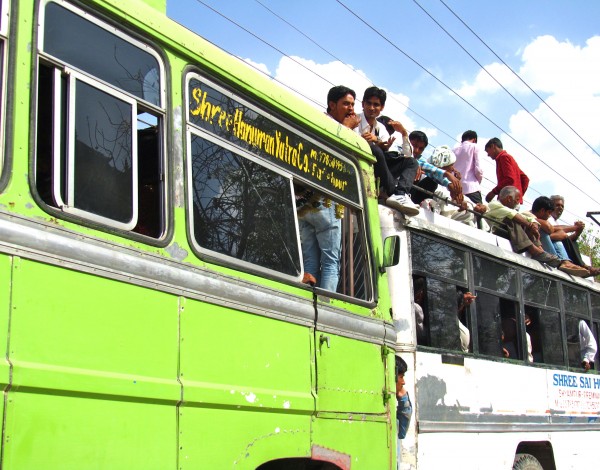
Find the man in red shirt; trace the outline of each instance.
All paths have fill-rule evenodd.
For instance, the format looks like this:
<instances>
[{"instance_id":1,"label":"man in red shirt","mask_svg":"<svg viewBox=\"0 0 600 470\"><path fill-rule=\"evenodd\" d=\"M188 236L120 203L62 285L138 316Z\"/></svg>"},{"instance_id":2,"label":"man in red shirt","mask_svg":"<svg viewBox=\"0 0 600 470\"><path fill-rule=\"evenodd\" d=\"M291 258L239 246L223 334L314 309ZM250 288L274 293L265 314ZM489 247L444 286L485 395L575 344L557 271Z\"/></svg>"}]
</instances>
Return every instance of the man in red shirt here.
<instances>
[{"instance_id":1,"label":"man in red shirt","mask_svg":"<svg viewBox=\"0 0 600 470\"><path fill-rule=\"evenodd\" d=\"M521 197L519 203L523 204L523 196L528 188L529 180L527 176L519 167L513 157L503 150L503 145L499 138L491 138L485 146L485 150L490 158L494 159L496 163L497 186L488 193L485 198L487 202L492 201L502 188L508 186L513 186L520 190Z\"/></svg>"}]
</instances>

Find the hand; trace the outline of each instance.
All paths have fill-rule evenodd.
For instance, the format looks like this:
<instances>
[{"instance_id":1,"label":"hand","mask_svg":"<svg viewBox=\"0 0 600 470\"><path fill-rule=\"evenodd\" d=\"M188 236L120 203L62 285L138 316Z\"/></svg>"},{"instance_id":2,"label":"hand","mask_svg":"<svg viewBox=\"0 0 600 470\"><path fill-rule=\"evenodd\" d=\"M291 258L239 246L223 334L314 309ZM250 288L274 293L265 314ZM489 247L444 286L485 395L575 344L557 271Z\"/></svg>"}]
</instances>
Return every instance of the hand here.
<instances>
[{"instance_id":1,"label":"hand","mask_svg":"<svg viewBox=\"0 0 600 470\"><path fill-rule=\"evenodd\" d=\"M380 142L380 147L385 151L389 150L389 149L395 140L396 140L395 137L390 137L387 142Z\"/></svg>"},{"instance_id":2,"label":"hand","mask_svg":"<svg viewBox=\"0 0 600 470\"><path fill-rule=\"evenodd\" d=\"M456 178L453 174L448 171L446 171L444 176L450 180L450 184L448 186L452 199L459 204L463 204L462 203L464 199L462 192L462 186L459 179Z\"/></svg>"},{"instance_id":3,"label":"hand","mask_svg":"<svg viewBox=\"0 0 600 470\"><path fill-rule=\"evenodd\" d=\"M374 134L369 132L364 132L364 133L360 135L368 142L371 143L375 143L378 141L378 137Z\"/></svg>"},{"instance_id":4,"label":"hand","mask_svg":"<svg viewBox=\"0 0 600 470\"><path fill-rule=\"evenodd\" d=\"M583 367L586 372L590 370L590 363L587 361L583 361L582 364Z\"/></svg>"},{"instance_id":5,"label":"hand","mask_svg":"<svg viewBox=\"0 0 600 470\"><path fill-rule=\"evenodd\" d=\"M481 203L477 203L473 208L474 211L479 213L481 214L485 214L483 213L487 212L488 208L487 206Z\"/></svg>"},{"instance_id":6,"label":"hand","mask_svg":"<svg viewBox=\"0 0 600 470\"><path fill-rule=\"evenodd\" d=\"M342 124L347 127L351 129L355 129L360 123L360 117L354 113L350 114L349 114L343 119Z\"/></svg>"},{"instance_id":7,"label":"hand","mask_svg":"<svg viewBox=\"0 0 600 470\"><path fill-rule=\"evenodd\" d=\"M408 135L408 133L402 124L398 121L390 120L389 123L394 129L396 131L401 133L401 135L406 136Z\"/></svg>"},{"instance_id":8,"label":"hand","mask_svg":"<svg viewBox=\"0 0 600 470\"><path fill-rule=\"evenodd\" d=\"M494 193L490 191L486 196L485 198L486 202L490 202L494 199L495 195Z\"/></svg>"},{"instance_id":9,"label":"hand","mask_svg":"<svg viewBox=\"0 0 600 470\"><path fill-rule=\"evenodd\" d=\"M464 293L463 297L465 305L470 305L476 298L477 297L470 292L465 292L467 293Z\"/></svg>"},{"instance_id":10,"label":"hand","mask_svg":"<svg viewBox=\"0 0 600 470\"><path fill-rule=\"evenodd\" d=\"M526 229L531 235L533 238L538 239L540 238L539 227L540 226L536 223L531 223Z\"/></svg>"},{"instance_id":11,"label":"hand","mask_svg":"<svg viewBox=\"0 0 600 470\"><path fill-rule=\"evenodd\" d=\"M460 182L459 184L459 188L458 190L454 188L452 183L449 187L450 193L450 194L453 201L459 205L462 206L462 205L464 201L464 196L462 192L462 187L460 187Z\"/></svg>"},{"instance_id":12,"label":"hand","mask_svg":"<svg viewBox=\"0 0 600 470\"><path fill-rule=\"evenodd\" d=\"M419 166L418 166L416 175L414 181L416 182L420 180L424 173L421 167Z\"/></svg>"}]
</instances>

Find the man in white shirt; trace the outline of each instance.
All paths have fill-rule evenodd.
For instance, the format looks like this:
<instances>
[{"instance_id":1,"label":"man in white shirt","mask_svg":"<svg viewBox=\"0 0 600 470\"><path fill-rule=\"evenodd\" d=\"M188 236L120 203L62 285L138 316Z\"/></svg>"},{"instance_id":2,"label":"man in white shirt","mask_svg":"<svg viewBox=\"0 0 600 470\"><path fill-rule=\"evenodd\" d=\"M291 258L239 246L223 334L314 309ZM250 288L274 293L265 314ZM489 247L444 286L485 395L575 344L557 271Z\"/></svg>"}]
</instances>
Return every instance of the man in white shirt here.
<instances>
[{"instance_id":1,"label":"man in white shirt","mask_svg":"<svg viewBox=\"0 0 600 470\"><path fill-rule=\"evenodd\" d=\"M586 372L591 369L594 370L594 361L597 351L597 343L588 325L584 320L580 320L579 325L579 339L582 363L582 366Z\"/></svg>"},{"instance_id":2,"label":"man in white shirt","mask_svg":"<svg viewBox=\"0 0 600 470\"><path fill-rule=\"evenodd\" d=\"M461 144L452 150L456 156L456 161L454 167L461 175L461 181L463 189L463 194L475 203L483 203L480 188L480 184L482 180L483 174L479 159L479 149L477 145L477 133L472 130L468 130L463 133Z\"/></svg>"},{"instance_id":3,"label":"man in white shirt","mask_svg":"<svg viewBox=\"0 0 600 470\"><path fill-rule=\"evenodd\" d=\"M377 120L384 108L387 95L385 90L373 86L366 89L362 101L363 113L359 114L361 121L356 130L369 143L372 152L376 159L375 169L375 175L380 181L381 189L387 194L386 205L395 209L407 216L413 216L419 214L419 207L412 202L409 193L418 168L418 162L412 158L412 152L407 133L401 123L387 119L392 130L399 131L402 135L403 144L400 148L394 147L395 137L391 137L387 130L385 125Z\"/></svg>"}]
</instances>

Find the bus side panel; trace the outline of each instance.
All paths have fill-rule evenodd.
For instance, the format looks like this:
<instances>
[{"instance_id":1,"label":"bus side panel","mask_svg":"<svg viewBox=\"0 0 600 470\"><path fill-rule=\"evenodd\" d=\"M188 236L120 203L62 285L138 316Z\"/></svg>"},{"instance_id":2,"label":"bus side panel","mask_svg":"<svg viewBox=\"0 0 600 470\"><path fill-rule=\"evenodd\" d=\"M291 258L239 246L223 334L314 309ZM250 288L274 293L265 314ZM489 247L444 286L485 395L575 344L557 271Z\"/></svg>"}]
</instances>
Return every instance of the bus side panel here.
<instances>
[{"instance_id":1,"label":"bus side panel","mask_svg":"<svg viewBox=\"0 0 600 470\"><path fill-rule=\"evenodd\" d=\"M317 410L322 411L334 411L356 413L385 413L386 409L383 395L385 387L385 374L381 345L368 343L327 333L318 333L317 338L319 342L317 352L317 391L318 399ZM348 364L348 358L353 358L353 364Z\"/></svg>"},{"instance_id":2,"label":"bus side panel","mask_svg":"<svg viewBox=\"0 0 600 470\"><path fill-rule=\"evenodd\" d=\"M180 467L185 468L199 468L208 465L212 468L253 468L266 461L290 456L303 457L310 455L310 422L314 407L314 399L311 392L313 372L312 332L311 328L186 299L181 315L181 377L184 403L180 410Z\"/></svg>"},{"instance_id":3,"label":"bus side panel","mask_svg":"<svg viewBox=\"0 0 600 470\"><path fill-rule=\"evenodd\" d=\"M8 360L7 344L8 338L10 312L11 278L11 269L12 257L2 255L0 258L0 349L2 356L2 361L0 361L0 382L2 390L6 392L10 379L10 368ZM3 398L1 406L2 408L2 418L4 415L5 402Z\"/></svg>"},{"instance_id":4,"label":"bus side panel","mask_svg":"<svg viewBox=\"0 0 600 470\"><path fill-rule=\"evenodd\" d=\"M178 340L178 302L177 297L120 282L27 260L20 260L14 264L10 356L14 366L13 385L8 397L3 469L73 468L170 468L176 460L176 417L175 406L182 390L176 380Z\"/></svg>"},{"instance_id":5,"label":"bus side panel","mask_svg":"<svg viewBox=\"0 0 600 470\"><path fill-rule=\"evenodd\" d=\"M335 461L342 464L341 468L349 468L353 470L396 469L396 463L393 459L393 448L396 444L396 439L391 437L391 429L388 429L388 423L384 421L370 421L359 415L349 415L345 419L329 418L316 418L313 429L313 444L316 448L334 451L330 454ZM335 453L339 453L336 460ZM350 465L346 466L349 461Z\"/></svg>"}]
</instances>

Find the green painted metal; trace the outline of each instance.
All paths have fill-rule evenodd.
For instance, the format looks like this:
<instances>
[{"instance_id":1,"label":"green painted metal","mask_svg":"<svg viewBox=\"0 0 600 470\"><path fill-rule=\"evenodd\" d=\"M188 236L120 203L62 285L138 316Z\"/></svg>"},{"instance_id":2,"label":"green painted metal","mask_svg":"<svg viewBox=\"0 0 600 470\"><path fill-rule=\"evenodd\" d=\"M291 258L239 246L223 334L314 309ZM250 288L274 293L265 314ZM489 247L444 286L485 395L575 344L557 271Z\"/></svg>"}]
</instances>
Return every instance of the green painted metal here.
<instances>
[{"instance_id":1,"label":"green painted metal","mask_svg":"<svg viewBox=\"0 0 600 470\"><path fill-rule=\"evenodd\" d=\"M129 277L72 266L65 268L63 260L17 252L3 240L2 219L13 217L31 224L59 227L65 232L130 250L141 257L150 254L172 260L174 251L187 254L178 261L183 268L206 267L217 276L224 274L312 302L310 290L210 263L193 256L187 237L183 192L172 195L172 231L166 246L153 246L47 214L32 194L32 113L35 96L32 80L36 69L34 2L14 1L13 24L17 26L10 34L8 88L13 93L7 115L6 181L0 196L0 339L5 359L0 362L0 381L4 388L2 470L43 469L255 468L270 460L294 457L309 458L323 449L349 456L352 470L396 468L393 403L384 399L393 389L393 355L382 355L382 346L246 312L243 305L224 306L162 290ZM183 105L182 78L188 65L198 66L221 82L240 91L314 135L352 155L360 166L373 257L380 264L382 256L372 160L364 141L207 42L164 17L164 0L87 0L90 14L97 11L157 47L167 61L169 98L167 146L177 180L182 178L185 138L180 118ZM317 300L316 305L336 307L351 315L390 320L386 277L375 272L379 303L367 305L340 299Z\"/></svg>"}]
</instances>

